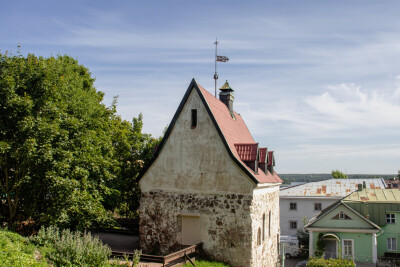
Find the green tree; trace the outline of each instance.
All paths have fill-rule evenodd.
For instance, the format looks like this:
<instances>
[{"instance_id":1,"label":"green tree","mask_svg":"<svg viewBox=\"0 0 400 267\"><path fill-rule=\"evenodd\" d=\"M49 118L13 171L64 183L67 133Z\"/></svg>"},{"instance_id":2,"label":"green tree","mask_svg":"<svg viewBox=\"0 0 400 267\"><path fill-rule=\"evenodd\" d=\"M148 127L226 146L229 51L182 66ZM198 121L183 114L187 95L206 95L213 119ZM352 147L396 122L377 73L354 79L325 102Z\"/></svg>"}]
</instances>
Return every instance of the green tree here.
<instances>
[{"instance_id":1,"label":"green tree","mask_svg":"<svg viewBox=\"0 0 400 267\"><path fill-rule=\"evenodd\" d=\"M331 173L332 177L336 179L348 179L348 176L344 173L338 170L332 170Z\"/></svg>"},{"instance_id":2,"label":"green tree","mask_svg":"<svg viewBox=\"0 0 400 267\"><path fill-rule=\"evenodd\" d=\"M306 254L308 253L309 243L309 232L304 226L307 224L308 220L306 216L305 215L302 219L302 226L298 228L297 229L297 237L299 241L299 245L302 250L301 249L301 254Z\"/></svg>"},{"instance_id":3,"label":"green tree","mask_svg":"<svg viewBox=\"0 0 400 267\"><path fill-rule=\"evenodd\" d=\"M107 201L117 208L117 212L122 216L132 218L137 216L136 212L139 206L140 194L140 189L136 179L143 168L151 159L155 148L159 143L161 138L157 139L148 134L142 133L143 125L143 117L141 113L137 118L133 118L133 122L124 121L118 116L115 117L114 124L114 132L112 137L116 155L118 160L118 180L114 181L112 186L118 190L119 194L111 196ZM115 99L114 104L115 106L116 101Z\"/></svg>"},{"instance_id":4,"label":"green tree","mask_svg":"<svg viewBox=\"0 0 400 267\"><path fill-rule=\"evenodd\" d=\"M110 107L106 107L102 102L104 94L96 90L89 70L69 56L63 56L44 58L31 55L24 57L20 55L16 56L6 52L0 55L0 201L7 209L7 213L3 215L11 222L32 218L44 224L54 224L63 228L67 227L81 229L89 227L106 226L112 224L111 213L119 203L106 203L110 199L117 199L122 195L121 188L138 195L136 176L147 159L151 157L152 149L157 141L149 135L142 134L142 117L135 119L133 124L122 120L116 113L115 103ZM137 208L137 201L129 206L133 209Z\"/></svg>"}]
</instances>

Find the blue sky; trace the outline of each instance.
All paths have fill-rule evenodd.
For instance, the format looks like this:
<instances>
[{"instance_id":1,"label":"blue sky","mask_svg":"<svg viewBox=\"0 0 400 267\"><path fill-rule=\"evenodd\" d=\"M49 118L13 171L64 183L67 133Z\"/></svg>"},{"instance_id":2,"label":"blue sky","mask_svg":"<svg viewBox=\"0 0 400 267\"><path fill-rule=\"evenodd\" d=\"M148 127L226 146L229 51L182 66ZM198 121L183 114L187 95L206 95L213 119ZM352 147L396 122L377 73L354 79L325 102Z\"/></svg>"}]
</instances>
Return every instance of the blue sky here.
<instances>
[{"instance_id":1,"label":"blue sky","mask_svg":"<svg viewBox=\"0 0 400 267\"><path fill-rule=\"evenodd\" d=\"M105 104L110 106L113 96L119 95L118 112L125 119L130 120L142 111L144 118L144 131L159 137L170 121L192 77L210 91L214 91L214 40L218 37L220 54L230 58L230 62L218 64L219 86L227 79L235 92L234 109L242 115L254 137L262 145L276 151L276 170L281 173L326 173L336 168L348 173L370 173L395 174L400 168L400 1L187 1L151 1L3 1L0 10L0 49L16 52L19 43L23 54L32 53L42 56L68 54L90 69L96 80L96 88L106 93Z\"/></svg>"}]
</instances>

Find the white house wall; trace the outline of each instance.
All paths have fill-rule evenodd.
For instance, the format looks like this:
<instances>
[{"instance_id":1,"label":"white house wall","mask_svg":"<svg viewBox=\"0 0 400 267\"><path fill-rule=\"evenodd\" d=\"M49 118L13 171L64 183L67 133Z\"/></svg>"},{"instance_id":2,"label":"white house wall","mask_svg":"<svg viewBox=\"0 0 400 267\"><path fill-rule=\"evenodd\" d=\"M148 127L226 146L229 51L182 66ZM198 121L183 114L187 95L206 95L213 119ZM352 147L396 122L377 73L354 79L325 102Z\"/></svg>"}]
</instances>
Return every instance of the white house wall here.
<instances>
[{"instance_id":1,"label":"white house wall","mask_svg":"<svg viewBox=\"0 0 400 267\"><path fill-rule=\"evenodd\" d=\"M319 209L317 212L314 208L316 203L321 203L322 209L324 209L338 200L337 198L317 198L319 197L311 198L295 197L289 198L281 196L279 205L280 207L280 223L281 235L296 235L297 232L296 229L290 229L290 221L297 221L297 227L303 227L303 218L307 216L307 220L311 219L314 215L320 212ZM290 203L297 203L297 210L290 210Z\"/></svg>"}]
</instances>

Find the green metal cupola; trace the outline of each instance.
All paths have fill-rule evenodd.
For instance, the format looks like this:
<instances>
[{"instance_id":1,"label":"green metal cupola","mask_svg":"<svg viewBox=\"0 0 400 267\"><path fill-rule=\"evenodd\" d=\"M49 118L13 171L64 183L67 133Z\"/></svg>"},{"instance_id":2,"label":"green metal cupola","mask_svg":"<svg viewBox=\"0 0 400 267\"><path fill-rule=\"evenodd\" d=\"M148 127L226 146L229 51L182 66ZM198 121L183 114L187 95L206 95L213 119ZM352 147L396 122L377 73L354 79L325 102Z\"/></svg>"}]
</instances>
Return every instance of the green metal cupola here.
<instances>
[{"instance_id":1,"label":"green metal cupola","mask_svg":"<svg viewBox=\"0 0 400 267\"><path fill-rule=\"evenodd\" d=\"M219 97L220 101L224 103L228 108L231 114L233 114L233 107L234 95L233 93L234 91L230 86L227 80L226 81L223 86L218 90L220 90Z\"/></svg>"}]
</instances>

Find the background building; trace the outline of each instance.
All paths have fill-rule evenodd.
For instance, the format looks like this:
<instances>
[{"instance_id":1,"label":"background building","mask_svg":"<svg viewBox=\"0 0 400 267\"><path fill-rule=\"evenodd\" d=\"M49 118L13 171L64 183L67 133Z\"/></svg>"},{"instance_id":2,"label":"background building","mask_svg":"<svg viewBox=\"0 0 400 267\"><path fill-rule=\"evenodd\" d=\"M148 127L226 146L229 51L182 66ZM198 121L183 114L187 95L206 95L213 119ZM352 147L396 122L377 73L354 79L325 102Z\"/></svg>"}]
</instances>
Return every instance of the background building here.
<instances>
[{"instance_id":1,"label":"background building","mask_svg":"<svg viewBox=\"0 0 400 267\"><path fill-rule=\"evenodd\" d=\"M281 235L296 235L297 228L302 226L302 219L307 216L307 220L311 219L314 215L339 200L357 190L360 184L365 188L372 188L380 189L385 188L385 183L383 179L331 179L322 181L307 183L292 187L284 188L280 190L280 221Z\"/></svg>"}]
</instances>

